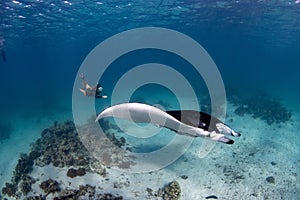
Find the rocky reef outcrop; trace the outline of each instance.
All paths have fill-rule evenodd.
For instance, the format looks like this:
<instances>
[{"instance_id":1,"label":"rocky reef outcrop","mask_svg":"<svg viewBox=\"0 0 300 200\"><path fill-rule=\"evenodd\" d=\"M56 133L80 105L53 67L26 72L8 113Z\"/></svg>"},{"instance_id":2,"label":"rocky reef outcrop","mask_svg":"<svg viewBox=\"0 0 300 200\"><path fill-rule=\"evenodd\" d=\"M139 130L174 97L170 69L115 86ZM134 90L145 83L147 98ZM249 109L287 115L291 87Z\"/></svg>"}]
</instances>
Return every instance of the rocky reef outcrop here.
<instances>
[{"instance_id":1,"label":"rocky reef outcrop","mask_svg":"<svg viewBox=\"0 0 300 200\"><path fill-rule=\"evenodd\" d=\"M59 185L57 181L51 179L47 179L49 180L44 181L40 184L40 188L48 195L49 193L53 193L61 191L60 190Z\"/></svg>"},{"instance_id":2,"label":"rocky reef outcrop","mask_svg":"<svg viewBox=\"0 0 300 200\"><path fill-rule=\"evenodd\" d=\"M54 126L46 129L41 133L42 137L35 142L32 146L32 150L39 152L42 156L38 158L35 162L37 166L43 166L47 165L51 163L56 167L60 167L61 168L67 166L88 166L88 165L92 158L91 156L79 139L74 123L72 121L68 121L62 124L54 123Z\"/></svg>"},{"instance_id":3,"label":"rocky reef outcrop","mask_svg":"<svg viewBox=\"0 0 300 200\"><path fill-rule=\"evenodd\" d=\"M85 168L73 169L75 168L70 168L67 172L67 176L71 178L73 178L77 176L83 176L87 173L86 172Z\"/></svg>"},{"instance_id":4,"label":"rocky reef outcrop","mask_svg":"<svg viewBox=\"0 0 300 200\"><path fill-rule=\"evenodd\" d=\"M179 183L176 181L172 181L164 187L159 189L157 192L157 194L155 196L161 197L164 200L179 200L181 196L181 189Z\"/></svg>"},{"instance_id":5,"label":"rocky reef outcrop","mask_svg":"<svg viewBox=\"0 0 300 200\"><path fill-rule=\"evenodd\" d=\"M97 160L89 152L82 143L76 130L74 123L71 121L67 121L61 124L54 122L54 125L42 131L41 136L38 140L31 145L31 151L27 154L21 153L10 183L6 183L2 190L2 194L6 196L18 199L45 199L50 193L54 195L55 199L122 199L122 196L115 196L109 193L99 194L95 195L95 187L90 185L80 186L78 190L64 190L55 179L49 179L39 184L40 188L46 193L28 197L27 195L32 189L32 184L36 183L37 180L30 176L32 170L34 165L40 167L51 164L55 167L61 168L66 167L70 167L66 175L72 178L78 176L84 176L86 173L91 172L97 173L105 177L107 174L106 168ZM125 140L114 137L110 137L112 141L120 146L125 145Z\"/></svg>"},{"instance_id":6,"label":"rocky reef outcrop","mask_svg":"<svg viewBox=\"0 0 300 200\"><path fill-rule=\"evenodd\" d=\"M246 92L242 92L232 88L229 88L226 90L227 94L227 100L236 107L234 113L240 116L249 115L255 118L259 118L265 122L269 125L276 123L284 123L290 120L293 114L277 100L272 98L271 96L264 92L256 91ZM201 101L201 111L211 113L211 103L209 97L204 97ZM223 109L219 107L214 109L218 114L218 110Z\"/></svg>"}]
</instances>

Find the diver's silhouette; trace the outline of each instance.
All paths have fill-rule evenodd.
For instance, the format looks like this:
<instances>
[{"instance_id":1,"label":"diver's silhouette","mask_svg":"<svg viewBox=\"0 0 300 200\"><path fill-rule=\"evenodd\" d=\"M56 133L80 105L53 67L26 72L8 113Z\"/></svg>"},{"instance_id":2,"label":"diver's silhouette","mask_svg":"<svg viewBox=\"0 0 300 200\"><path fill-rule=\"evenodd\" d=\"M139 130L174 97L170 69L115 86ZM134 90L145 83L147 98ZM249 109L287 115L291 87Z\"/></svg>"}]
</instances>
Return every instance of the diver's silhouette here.
<instances>
[{"instance_id":1,"label":"diver's silhouette","mask_svg":"<svg viewBox=\"0 0 300 200\"><path fill-rule=\"evenodd\" d=\"M103 96L99 94L101 93L103 89L101 85L98 82L96 86L90 86L87 82L85 78L85 75L82 73L80 73L80 77L83 81L83 88L78 89L85 95L83 96L94 96L96 98L103 98L103 99L107 98L107 96Z\"/></svg>"}]
</instances>

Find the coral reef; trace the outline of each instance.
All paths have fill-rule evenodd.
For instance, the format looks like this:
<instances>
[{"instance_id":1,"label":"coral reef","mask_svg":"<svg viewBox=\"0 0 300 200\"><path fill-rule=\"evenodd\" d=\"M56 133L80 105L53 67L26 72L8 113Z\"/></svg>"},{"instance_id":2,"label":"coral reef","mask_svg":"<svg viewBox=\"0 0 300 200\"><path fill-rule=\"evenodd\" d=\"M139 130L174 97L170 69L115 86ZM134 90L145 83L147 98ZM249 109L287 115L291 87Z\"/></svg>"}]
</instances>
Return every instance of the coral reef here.
<instances>
[{"instance_id":1,"label":"coral reef","mask_svg":"<svg viewBox=\"0 0 300 200\"><path fill-rule=\"evenodd\" d=\"M171 182L163 188L158 190L156 196L162 197L163 200L179 200L181 195L181 191L179 183L177 181L173 181Z\"/></svg>"},{"instance_id":2,"label":"coral reef","mask_svg":"<svg viewBox=\"0 0 300 200\"><path fill-rule=\"evenodd\" d=\"M17 164L13 173L13 176L11 180L11 183L6 183L6 186L2 189L2 193L7 195L10 196L15 196L20 181L22 180L24 181L20 184L21 190L25 194L27 194L31 189L31 185L34 181L30 176L29 178L28 173L31 172L34 160L40 155L34 151L32 151L29 155L23 154L21 154Z\"/></svg>"},{"instance_id":3,"label":"coral reef","mask_svg":"<svg viewBox=\"0 0 300 200\"><path fill-rule=\"evenodd\" d=\"M57 167L74 166L88 166L91 159L91 156L79 139L76 130L74 123L70 121L68 121L63 124L54 123L54 126L46 129L42 132L42 138L38 139L32 146L33 151L41 152L42 156L36 161L36 165L40 166L44 166L53 163L53 165Z\"/></svg>"},{"instance_id":4,"label":"coral reef","mask_svg":"<svg viewBox=\"0 0 300 200\"><path fill-rule=\"evenodd\" d=\"M53 193L61 191L60 190L59 186L57 181L50 179L49 179L45 181L40 184L40 188L48 195L49 193Z\"/></svg>"},{"instance_id":5,"label":"coral reef","mask_svg":"<svg viewBox=\"0 0 300 200\"><path fill-rule=\"evenodd\" d=\"M38 152L34 151L33 151L28 155L22 153L20 156L20 160L19 158L18 163L15 169L14 174L12 180L12 182L17 183L21 180L22 175L27 174L30 172L31 172L33 164L35 159L41 155Z\"/></svg>"},{"instance_id":6,"label":"coral reef","mask_svg":"<svg viewBox=\"0 0 300 200\"><path fill-rule=\"evenodd\" d=\"M124 198L121 196L116 196L112 194L108 193L100 194L96 194L96 187L88 184L84 185L79 185L79 189L63 189L63 190L59 188L59 184L55 181L51 179L44 181L40 186L46 194L47 195L42 195L26 197L25 200L45 200L48 195L48 194L52 193L53 197L53 200L75 200L73 199L80 200L121 200Z\"/></svg>"},{"instance_id":7,"label":"coral reef","mask_svg":"<svg viewBox=\"0 0 300 200\"><path fill-rule=\"evenodd\" d=\"M109 193L104 193L106 194L101 195L103 194L97 196L97 200L123 200L123 197L121 196L115 196Z\"/></svg>"},{"instance_id":8,"label":"coral reef","mask_svg":"<svg viewBox=\"0 0 300 200\"><path fill-rule=\"evenodd\" d=\"M246 114L250 115L254 118L259 118L266 122L266 123L270 125L274 123L283 123L291 119L292 113L289 111L281 104L277 101L273 99L265 93L261 92L258 92L254 94L248 95L242 94L236 91L232 91L234 92L229 92L228 99L233 105L237 107L234 112L238 115L242 116Z\"/></svg>"},{"instance_id":9,"label":"coral reef","mask_svg":"<svg viewBox=\"0 0 300 200\"><path fill-rule=\"evenodd\" d=\"M126 142L126 139L124 137L120 137L120 139L116 139L118 138L114 135L116 134L106 134L108 138L109 139L111 140L113 144L120 148L123 146L125 146Z\"/></svg>"},{"instance_id":10,"label":"coral reef","mask_svg":"<svg viewBox=\"0 0 300 200\"><path fill-rule=\"evenodd\" d=\"M113 144L120 148L126 146L126 139L123 137L117 138L114 133L109 133L108 130L111 129L115 130L117 132L123 132L117 125L109 122L110 121L105 119L101 119L100 118L99 123L102 129L106 134L105 135ZM127 150L129 150L131 149L127 147Z\"/></svg>"},{"instance_id":11,"label":"coral reef","mask_svg":"<svg viewBox=\"0 0 300 200\"><path fill-rule=\"evenodd\" d=\"M17 186L14 184L7 183L6 182L5 187L2 188L2 192L3 194L8 196L10 197L15 196L17 190Z\"/></svg>"},{"instance_id":12,"label":"coral reef","mask_svg":"<svg viewBox=\"0 0 300 200\"><path fill-rule=\"evenodd\" d=\"M121 200L124 198L121 196L115 196L111 194L107 193L103 194L96 194L95 190L95 186L92 186L88 184L86 185L80 185L78 190L72 189L68 189L60 191L53 199L54 200L74 200L72 199L85 200L87 199L92 200Z\"/></svg>"},{"instance_id":13,"label":"coral reef","mask_svg":"<svg viewBox=\"0 0 300 200\"><path fill-rule=\"evenodd\" d=\"M46 197L42 195L38 195L40 196L32 196L24 198L24 200L46 200Z\"/></svg>"},{"instance_id":14,"label":"coral reef","mask_svg":"<svg viewBox=\"0 0 300 200\"><path fill-rule=\"evenodd\" d=\"M86 172L85 168L73 169L75 168L70 168L67 172L67 176L73 178L77 176L83 176L87 173Z\"/></svg>"},{"instance_id":15,"label":"coral reef","mask_svg":"<svg viewBox=\"0 0 300 200\"><path fill-rule=\"evenodd\" d=\"M128 153L128 149L130 152L130 147L124 142L126 142L125 138L117 138L114 134L110 134L108 130L110 129L114 132L120 130L113 128L116 126L112 123L107 122L101 120L100 124L104 132L99 132L99 126L93 121L86 124L80 127L79 128L80 138L83 142L90 153L104 165L110 167L126 168L130 168L130 166L135 164L131 158Z\"/></svg>"},{"instance_id":16,"label":"coral reef","mask_svg":"<svg viewBox=\"0 0 300 200\"><path fill-rule=\"evenodd\" d=\"M36 181L35 179L30 176L26 174L22 176L22 182L20 184L20 189L22 193L26 195L30 192L32 188L31 189L32 183L33 185Z\"/></svg>"},{"instance_id":17,"label":"coral reef","mask_svg":"<svg viewBox=\"0 0 300 200\"><path fill-rule=\"evenodd\" d=\"M41 200L46 199L46 196L51 193L55 196L54 199L99 199L103 200L108 199L112 199L119 200L124 198L121 196L115 196L109 193L95 194L95 187L90 185L80 186L78 190L67 190L60 188L59 183L55 180L49 179L40 183L40 188L44 191L46 195L40 194L36 196L27 197L27 194L32 190L31 186L38 180L33 179L30 175L34 165L42 167L49 164L53 164L53 166L61 168L64 167L71 167L66 174L72 178L76 176L82 176L89 172L94 172L99 174L102 176L106 176L107 172L105 168L98 160L96 160L84 146L80 140L74 124L72 121L67 121L62 124L55 122L53 126L46 129L41 133L41 138L31 145L31 150L29 154L21 154L15 169L10 183L6 183L5 187L2 188L2 194L10 197L21 198L28 200ZM125 145L125 138L118 139L112 134L109 139L105 137L106 140L112 140L115 146L121 146ZM130 163L124 162L119 162L118 165L130 165ZM110 129L110 123L106 124Z\"/></svg>"},{"instance_id":18,"label":"coral reef","mask_svg":"<svg viewBox=\"0 0 300 200\"><path fill-rule=\"evenodd\" d=\"M291 119L292 113L279 102L271 98L270 96L263 92L242 93L229 87L226 92L227 92L227 100L236 107L234 112L238 115L243 116L247 114L252 116L254 118L258 118L270 125L274 123L284 123ZM199 102L201 106L201 111L210 114L212 113L212 106L213 106L214 116L218 118L220 116L224 116L224 105L212 105L210 97L208 96L203 96Z\"/></svg>"}]
</instances>

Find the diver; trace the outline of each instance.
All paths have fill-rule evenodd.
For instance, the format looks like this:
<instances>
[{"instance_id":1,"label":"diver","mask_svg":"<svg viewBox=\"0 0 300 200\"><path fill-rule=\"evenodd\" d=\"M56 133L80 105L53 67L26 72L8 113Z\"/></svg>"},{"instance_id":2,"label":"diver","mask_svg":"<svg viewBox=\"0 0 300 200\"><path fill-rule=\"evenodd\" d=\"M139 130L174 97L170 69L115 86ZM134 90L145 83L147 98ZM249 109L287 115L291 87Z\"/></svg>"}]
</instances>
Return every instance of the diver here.
<instances>
[{"instance_id":1,"label":"diver","mask_svg":"<svg viewBox=\"0 0 300 200\"><path fill-rule=\"evenodd\" d=\"M3 61L6 62L6 55L4 49L5 39L1 37L0 38L0 50L1 56Z\"/></svg>"},{"instance_id":2,"label":"diver","mask_svg":"<svg viewBox=\"0 0 300 200\"><path fill-rule=\"evenodd\" d=\"M97 85L92 87L93 86L90 86L87 82L83 73L80 73L80 77L83 81L83 88L80 88L80 91L86 96L94 96L96 98L107 98L107 96L103 96L99 94L102 92L103 88L98 82Z\"/></svg>"}]
</instances>

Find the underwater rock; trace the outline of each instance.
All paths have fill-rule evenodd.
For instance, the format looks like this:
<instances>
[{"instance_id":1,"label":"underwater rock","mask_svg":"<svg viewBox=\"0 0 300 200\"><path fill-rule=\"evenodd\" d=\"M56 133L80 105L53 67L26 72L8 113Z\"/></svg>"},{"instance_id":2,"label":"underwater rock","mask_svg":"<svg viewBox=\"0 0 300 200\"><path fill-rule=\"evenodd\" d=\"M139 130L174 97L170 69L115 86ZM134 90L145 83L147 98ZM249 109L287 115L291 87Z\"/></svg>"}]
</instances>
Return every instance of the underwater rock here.
<instances>
[{"instance_id":1,"label":"underwater rock","mask_svg":"<svg viewBox=\"0 0 300 200\"><path fill-rule=\"evenodd\" d=\"M85 168L73 169L75 168L70 168L67 172L67 176L73 178L77 176L83 176L87 173L86 172Z\"/></svg>"},{"instance_id":2,"label":"underwater rock","mask_svg":"<svg viewBox=\"0 0 300 200\"><path fill-rule=\"evenodd\" d=\"M92 171L104 177L105 177L109 174L108 173L105 167L103 167L103 165L98 161L100 160L94 159L93 159L90 164L90 167L91 171Z\"/></svg>"},{"instance_id":3,"label":"underwater rock","mask_svg":"<svg viewBox=\"0 0 300 200\"><path fill-rule=\"evenodd\" d=\"M272 161L271 164L271 165L275 166L277 163Z\"/></svg>"},{"instance_id":4,"label":"underwater rock","mask_svg":"<svg viewBox=\"0 0 300 200\"><path fill-rule=\"evenodd\" d=\"M84 185L80 185L79 188L79 196L94 197L95 195L96 190L94 189L97 187L93 186L92 186L88 184L87 183L84 187Z\"/></svg>"},{"instance_id":5,"label":"underwater rock","mask_svg":"<svg viewBox=\"0 0 300 200\"><path fill-rule=\"evenodd\" d=\"M181 195L181 191L179 183L176 181L172 181L162 189L159 189L156 195L160 197L162 197L163 200L179 200Z\"/></svg>"},{"instance_id":6,"label":"underwater rock","mask_svg":"<svg viewBox=\"0 0 300 200\"><path fill-rule=\"evenodd\" d=\"M104 193L104 194L97 195L97 200L123 200L123 197L121 196L115 196L112 194L108 193Z\"/></svg>"},{"instance_id":7,"label":"underwater rock","mask_svg":"<svg viewBox=\"0 0 300 200\"><path fill-rule=\"evenodd\" d=\"M84 124L83 126L79 127L80 133L84 133L81 138L87 149L91 152L90 154L95 156L101 163L103 165L111 167L128 168L135 164L132 160L132 157L128 156L128 152L126 152L127 147L127 143L125 147L120 148L119 146L123 146L125 139L119 139L113 134L109 133L99 134L95 134L100 131L93 120L91 123ZM110 132L116 133L117 130L110 129L112 130ZM109 126L114 126L111 122Z\"/></svg>"},{"instance_id":8,"label":"underwater rock","mask_svg":"<svg viewBox=\"0 0 300 200\"><path fill-rule=\"evenodd\" d=\"M229 93L228 98L229 101L237 107L234 112L238 115L243 116L247 114L251 115L253 118L257 118L261 119L267 123L269 125L273 124L274 123L283 123L291 119L292 113L287 110L284 106L277 101L268 96L266 93L259 92L255 94L249 95L244 95L236 91L235 90L236 94Z\"/></svg>"},{"instance_id":9,"label":"underwater rock","mask_svg":"<svg viewBox=\"0 0 300 200\"><path fill-rule=\"evenodd\" d=\"M46 200L46 197L41 195L37 196L33 196L27 197L23 200Z\"/></svg>"},{"instance_id":10,"label":"underwater rock","mask_svg":"<svg viewBox=\"0 0 300 200\"><path fill-rule=\"evenodd\" d=\"M31 186L34 182L35 183L34 177L33 179L31 176L27 175L23 175L22 178L22 182L20 184L20 190L21 190L23 194L27 195L31 190L32 189Z\"/></svg>"},{"instance_id":11,"label":"underwater rock","mask_svg":"<svg viewBox=\"0 0 300 200\"><path fill-rule=\"evenodd\" d=\"M21 182L20 187L21 190L23 194L27 195L31 190L32 188L31 187L31 183L25 182Z\"/></svg>"},{"instance_id":12,"label":"underwater rock","mask_svg":"<svg viewBox=\"0 0 300 200\"><path fill-rule=\"evenodd\" d=\"M113 184L113 188L122 188L122 184L117 182L114 182Z\"/></svg>"},{"instance_id":13,"label":"underwater rock","mask_svg":"<svg viewBox=\"0 0 300 200\"><path fill-rule=\"evenodd\" d=\"M43 166L47 165L51 163L56 167L60 167L61 168L67 166L83 167L90 171L90 164L94 159L90 153L85 147L81 141L76 130L74 123L70 121L68 121L62 124L55 124L55 126L45 129L42 133L42 138L36 141L32 146L32 150L36 151L41 153L41 156L34 163L39 166ZM125 146L126 141L122 136L119 140L114 134L108 134L107 137L113 144L119 147ZM111 124L105 120L101 120L101 127L104 123L104 129L111 128ZM87 131L91 131L88 125L82 127ZM127 163L124 163L124 167ZM94 124L94 120L92 123Z\"/></svg>"},{"instance_id":14,"label":"underwater rock","mask_svg":"<svg viewBox=\"0 0 300 200\"><path fill-rule=\"evenodd\" d=\"M60 191L59 185L57 181L50 179L49 179L45 181L40 184L40 187L46 194L53 193Z\"/></svg>"},{"instance_id":15,"label":"underwater rock","mask_svg":"<svg viewBox=\"0 0 300 200\"><path fill-rule=\"evenodd\" d=\"M124 137L120 137L120 139L119 139L114 135L116 134L111 133L113 134L108 133L107 135L106 133L107 138L115 145L120 148L126 145L126 139Z\"/></svg>"},{"instance_id":16,"label":"underwater rock","mask_svg":"<svg viewBox=\"0 0 300 200\"><path fill-rule=\"evenodd\" d=\"M120 137L120 142L122 145L123 147L125 145L126 141L126 140L124 137Z\"/></svg>"},{"instance_id":17,"label":"underwater rock","mask_svg":"<svg viewBox=\"0 0 300 200\"><path fill-rule=\"evenodd\" d=\"M269 183L275 184L275 178L272 176L270 176L266 178L266 181Z\"/></svg>"},{"instance_id":18,"label":"underwater rock","mask_svg":"<svg viewBox=\"0 0 300 200\"><path fill-rule=\"evenodd\" d=\"M32 150L29 154L29 158L32 160L34 160L41 156L41 152L33 150L33 152Z\"/></svg>"},{"instance_id":19,"label":"underwater rock","mask_svg":"<svg viewBox=\"0 0 300 200\"><path fill-rule=\"evenodd\" d=\"M73 122L68 121L62 124L55 123L55 125L46 129L42 133L42 137L37 140L31 146L31 152L28 154L21 154L14 172L11 183L6 183L6 186L2 190L2 194L12 197L34 200L35 199L39 200L46 199L46 197L49 193L53 193L53 199L112 199L119 200L124 198L121 196L115 196L109 193L95 195L95 187L89 185L81 186L80 185L79 190L61 190L57 181L50 179L43 182L39 185L40 187L46 194L27 197L32 188L31 187L35 180L28 175L32 170L33 164L40 166L44 166L51 163L55 166L60 167L64 167L68 166L73 167L68 170L67 176L72 177L85 175L89 171L97 173L103 176L107 175L106 169L102 163L93 157L87 149L83 145L74 126ZM119 145L124 145L126 141L125 138L121 138L111 137L117 141ZM127 167L132 164L121 160L117 163L122 167Z\"/></svg>"},{"instance_id":20,"label":"underwater rock","mask_svg":"<svg viewBox=\"0 0 300 200\"><path fill-rule=\"evenodd\" d=\"M150 196L153 196L153 190L150 188L146 188L146 190Z\"/></svg>"},{"instance_id":21,"label":"underwater rock","mask_svg":"<svg viewBox=\"0 0 300 200\"><path fill-rule=\"evenodd\" d=\"M5 183L5 187L2 188L2 194L4 194L10 197L16 196L15 195L17 190L17 186L13 184L7 183Z\"/></svg>"},{"instance_id":22,"label":"underwater rock","mask_svg":"<svg viewBox=\"0 0 300 200\"><path fill-rule=\"evenodd\" d=\"M112 123L111 124L109 120L105 119L101 119L97 122L99 122L99 124L104 132L107 132L107 130L112 129L116 130L118 132L123 132L119 127L118 125ZM94 119L93 118L92 123L94 123Z\"/></svg>"},{"instance_id":23,"label":"underwater rock","mask_svg":"<svg viewBox=\"0 0 300 200\"><path fill-rule=\"evenodd\" d=\"M32 146L32 150L38 152L42 155L35 162L35 164L42 167L51 163L56 167L60 167L61 168L67 166L84 166L84 167L88 166L91 158L91 156L79 139L74 123L70 121L60 124L56 123L53 127L49 127L42 132L42 138L38 139Z\"/></svg>"},{"instance_id":24,"label":"underwater rock","mask_svg":"<svg viewBox=\"0 0 300 200\"><path fill-rule=\"evenodd\" d=\"M105 119L101 119L97 122L99 122L99 124L104 132L105 132L111 128L109 121Z\"/></svg>"},{"instance_id":25,"label":"underwater rock","mask_svg":"<svg viewBox=\"0 0 300 200\"><path fill-rule=\"evenodd\" d=\"M27 155L23 153L21 154L20 155L20 159L19 159L14 171L13 174L12 182L16 184L17 185L21 179L22 175L25 174L29 174L27 173L31 172L34 161L33 157Z\"/></svg>"},{"instance_id":26,"label":"underwater rock","mask_svg":"<svg viewBox=\"0 0 300 200\"><path fill-rule=\"evenodd\" d=\"M2 189L2 193L5 194L7 194L9 196L15 196L16 190L17 192L17 187L22 178L24 183L23 183L20 185L22 193L23 192L28 193L31 189L31 185L33 180L29 179L27 174L30 172L31 172L34 161L34 159L36 156L36 154L34 153L28 155L23 153L21 154L20 155L20 159L19 159L17 164L13 173L13 176L11 180L11 183L6 183L6 186ZM24 181L25 179L25 183Z\"/></svg>"},{"instance_id":27,"label":"underwater rock","mask_svg":"<svg viewBox=\"0 0 300 200\"><path fill-rule=\"evenodd\" d=\"M60 192L59 192L58 196L54 198L54 200L73 199L95 199L95 186L92 186L88 184L86 185L81 185L79 186L79 190L73 190L69 189L63 190ZM83 198L80 198L81 197Z\"/></svg>"},{"instance_id":28,"label":"underwater rock","mask_svg":"<svg viewBox=\"0 0 300 200\"><path fill-rule=\"evenodd\" d=\"M189 178L188 177L187 175L182 175L181 178L185 180Z\"/></svg>"},{"instance_id":29,"label":"underwater rock","mask_svg":"<svg viewBox=\"0 0 300 200\"><path fill-rule=\"evenodd\" d=\"M228 165L230 166L224 166L223 171L224 176L226 176L226 180L230 182L231 183L237 183L246 178L244 176L241 172L241 171L232 166Z\"/></svg>"},{"instance_id":30,"label":"underwater rock","mask_svg":"<svg viewBox=\"0 0 300 200\"><path fill-rule=\"evenodd\" d=\"M115 145L120 148L126 145L126 139L123 137L117 138L115 134L113 133L105 133L106 137ZM123 132L118 126L114 124L109 122L109 121L105 119L101 119L100 118L99 123L101 127L104 132L107 132L107 130L112 129L116 130L118 132Z\"/></svg>"},{"instance_id":31,"label":"underwater rock","mask_svg":"<svg viewBox=\"0 0 300 200\"><path fill-rule=\"evenodd\" d=\"M60 200L71 199L69 200L73 199L77 199L78 194L78 190L66 189L67 190L62 190L58 195L57 197L53 198L53 200Z\"/></svg>"}]
</instances>

